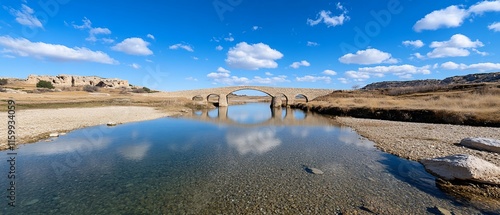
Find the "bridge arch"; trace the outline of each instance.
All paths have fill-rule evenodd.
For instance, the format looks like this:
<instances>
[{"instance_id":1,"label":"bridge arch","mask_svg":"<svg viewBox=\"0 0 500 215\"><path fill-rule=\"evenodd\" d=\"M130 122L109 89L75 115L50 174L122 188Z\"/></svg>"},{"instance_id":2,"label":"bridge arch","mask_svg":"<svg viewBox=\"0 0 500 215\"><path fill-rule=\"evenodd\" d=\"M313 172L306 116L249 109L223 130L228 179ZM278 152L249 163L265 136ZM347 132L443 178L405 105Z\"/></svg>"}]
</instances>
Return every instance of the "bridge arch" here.
<instances>
[{"instance_id":1,"label":"bridge arch","mask_svg":"<svg viewBox=\"0 0 500 215\"><path fill-rule=\"evenodd\" d=\"M298 100L302 99L302 98L306 100L306 102L309 102L309 99L307 95L301 94L300 93L295 95L294 96L294 100Z\"/></svg>"}]
</instances>

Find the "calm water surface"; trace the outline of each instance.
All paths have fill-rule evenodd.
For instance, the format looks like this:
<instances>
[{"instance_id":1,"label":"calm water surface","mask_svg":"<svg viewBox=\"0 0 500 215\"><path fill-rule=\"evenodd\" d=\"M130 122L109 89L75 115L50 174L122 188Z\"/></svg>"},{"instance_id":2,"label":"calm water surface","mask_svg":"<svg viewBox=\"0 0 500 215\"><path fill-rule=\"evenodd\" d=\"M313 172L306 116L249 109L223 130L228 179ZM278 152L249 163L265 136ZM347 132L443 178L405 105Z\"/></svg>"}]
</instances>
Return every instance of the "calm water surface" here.
<instances>
[{"instance_id":1,"label":"calm water surface","mask_svg":"<svg viewBox=\"0 0 500 215\"><path fill-rule=\"evenodd\" d=\"M439 206L460 214L476 214L481 213L473 208L450 199L435 187L434 177L426 173L420 164L402 159L376 150L371 142L361 137L351 129L333 124L329 119L295 110L271 110L268 104L247 104L216 110L195 112L192 117L180 118L168 118L120 125L115 127L98 126L75 131L49 142L42 141L38 143L21 146L17 151L17 167L16 208L7 207L7 200L2 201L1 214L239 214L334 214L349 213L356 210L371 211L382 214L431 214L433 206ZM324 175L314 175L305 171L304 166L317 168L323 171ZM6 162L2 162L0 171L7 173L9 168ZM5 151L0 154L2 160L9 159ZM3 183L4 196L7 185Z\"/></svg>"}]
</instances>

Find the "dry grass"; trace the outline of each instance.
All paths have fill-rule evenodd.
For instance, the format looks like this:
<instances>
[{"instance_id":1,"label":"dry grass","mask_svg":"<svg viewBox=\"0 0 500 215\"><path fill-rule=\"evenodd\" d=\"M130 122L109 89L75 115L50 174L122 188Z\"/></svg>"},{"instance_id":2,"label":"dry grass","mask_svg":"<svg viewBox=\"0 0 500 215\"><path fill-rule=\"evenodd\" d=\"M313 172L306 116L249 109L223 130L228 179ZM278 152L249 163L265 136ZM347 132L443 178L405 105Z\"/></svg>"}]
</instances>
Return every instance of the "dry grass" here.
<instances>
[{"instance_id":1,"label":"dry grass","mask_svg":"<svg viewBox=\"0 0 500 215\"><path fill-rule=\"evenodd\" d=\"M403 90L410 93L396 93L396 96L386 95L386 91L338 91L326 96L317 99L311 103L327 107L362 107L371 108L394 109L436 110L474 116L478 119L500 121L500 84L492 84L488 85L483 85L472 87L442 89L436 92L421 92L408 89ZM398 89L392 89L395 93Z\"/></svg>"}]
</instances>

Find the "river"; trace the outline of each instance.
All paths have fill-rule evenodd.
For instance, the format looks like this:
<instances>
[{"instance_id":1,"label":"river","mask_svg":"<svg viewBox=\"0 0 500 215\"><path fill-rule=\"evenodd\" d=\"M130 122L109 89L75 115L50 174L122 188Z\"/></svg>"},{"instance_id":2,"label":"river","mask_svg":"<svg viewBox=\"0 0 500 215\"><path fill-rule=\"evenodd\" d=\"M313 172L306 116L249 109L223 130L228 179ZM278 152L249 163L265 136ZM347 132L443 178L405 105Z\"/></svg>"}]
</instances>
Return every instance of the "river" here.
<instances>
[{"instance_id":1,"label":"river","mask_svg":"<svg viewBox=\"0 0 500 215\"><path fill-rule=\"evenodd\" d=\"M251 103L206 111L197 111L190 117L161 119L120 125L113 127L99 126L76 130L49 142L44 141L20 146L16 160L16 207L9 207L7 198L3 198L1 214L236 214L347 214L357 212L385 214L426 214L435 212L435 205L460 214L476 214L481 212L471 206L457 202L435 187L435 178L426 172L421 165L377 150L370 141L360 136L352 129L335 124L331 119L297 110L284 109L272 110L268 104ZM8 174L7 151L0 154L2 160L1 171ZM312 174L307 168L317 168L325 174ZM2 183L4 195L8 195L6 183Z\"/></svg>"}]
</instances>

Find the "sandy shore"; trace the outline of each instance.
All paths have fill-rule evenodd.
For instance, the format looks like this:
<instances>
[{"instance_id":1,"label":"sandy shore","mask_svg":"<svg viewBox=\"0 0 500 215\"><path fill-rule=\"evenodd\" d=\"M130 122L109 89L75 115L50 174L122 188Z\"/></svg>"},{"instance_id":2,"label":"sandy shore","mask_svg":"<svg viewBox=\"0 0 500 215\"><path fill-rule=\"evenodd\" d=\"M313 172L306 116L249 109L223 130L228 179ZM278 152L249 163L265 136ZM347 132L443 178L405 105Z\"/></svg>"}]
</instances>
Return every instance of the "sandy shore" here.
<instances>
[{"instance_id":1,"label":"sandy shore","mask_svg":"<svg viewBox=\"0 0 500 215\"><path fill-rule=\"evenodd\" d=\"M126 106L109 106L107 107L79 108L43 109L37 109L23 110L16 112L16 125L17 144L21 144L35 141L47 137L50 133L59 132L65 132L81 128L105 124L109 122L123 123L149 120L173 115L177 112L171 112L159 111L152 107ZM0 130L7 131L7 113L4 112L0 114L0 119L5 119L5 123L0 123ZM7 132L0 132L0 140L7 140ZM6 141L2 141L1 148L6 148Z\"/></svg>"},{"instance_id":2,"label":"sandy shore","mask_svg":"<svg viewBox=\"0 0 500 215\"><path fill-rule=\"evenodd\" d=\"M417 161L420 159L458 154L468 154L477 156L500 166L500 155L495 153L476 150L463 147L457 144L464 138L469 137L482 137L500 139L500 128L488 127L479 127L439 124L417 123L377 120L342 117L336 117L337 121L344 125L354 128L359 134L375 142L376 146L382 150L400 157Z\"/></svg>"}]
</instances>

